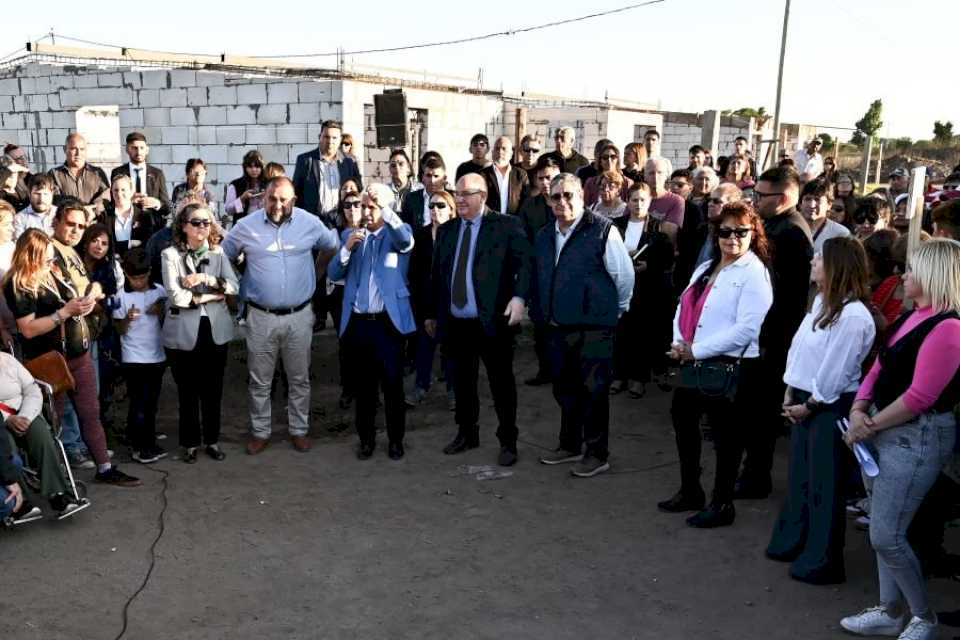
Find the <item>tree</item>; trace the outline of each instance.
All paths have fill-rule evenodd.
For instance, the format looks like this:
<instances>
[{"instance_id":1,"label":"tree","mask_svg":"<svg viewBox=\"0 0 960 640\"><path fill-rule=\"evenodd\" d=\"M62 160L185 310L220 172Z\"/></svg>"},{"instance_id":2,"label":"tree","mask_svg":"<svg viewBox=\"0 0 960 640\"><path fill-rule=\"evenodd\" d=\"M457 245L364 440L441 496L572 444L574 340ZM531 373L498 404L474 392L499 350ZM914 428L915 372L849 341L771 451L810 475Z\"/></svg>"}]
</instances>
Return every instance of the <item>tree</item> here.
<instances>
[{"instance_id":1,"label":"tree","mask_svg":"<svg viewBox=\"0 0 960 640\"><path fill-rule=\"evenodd\" d=\"M834 146L834 141L832 137L829 133L820 133L816 136L821 139L823 144L823 150L827 151L831 150Z\"/></svg>"},{"instance_id":2,"label":"tree","mask_svg":"<svg viewBox=\"0 0 960 640\"><path fill-rule=\"evenodd\" d=\"M855 130L851 136L850 143L859 146L865 144L866 138L863 133L859 130Z\"/></svg>"},{"instance_id":3,"label":"tree","mask_svg":"<svg viewBox=\"0 0 960 640\"><path fill-rule=\"evenodd\" d=\"M912 139L908 137L900 137L890 142L894 149L898 151L907 151L911 149L913 145Z\"/></svg>"},{"instance_id":4,"label":"tree","mask_svg":"<svg viewBox=\"0 0 960 640\"><path fill-rule=\"evenodd\" d=\"M953 125L951 121L947 121L943 123L937 119L934 123L933 131L934 133L934 142L941 144L951 144L954 133L953 135Z\"/></svg>"},{"instance_id":5,"label":"tree","mask_svg":"<svg viewBox=\"0 0 960 640\"><path fill-rule=\"evenodd\" d=\"M882 101L878 99L873 101L867 111L862 118L855 123L857 131L851 139L851 142L859 145L865 142L864 135L875 139L877 133L883 125L882 117ZM861 136L857 135L860 132Z\"/></svg>"},{"instance_id":6,"label":"tree","mask_svg":"<svg viewBox=\"0 0 960 640\"><path fill-rule=\"evenodd\" d=\"M765 107L761 107L757 108L741 108L728 112L732 115L747 118L755 118L757 128L762 129L767 121L771 118L771 115L766 112Z\"/></svg>"}]
</instances>

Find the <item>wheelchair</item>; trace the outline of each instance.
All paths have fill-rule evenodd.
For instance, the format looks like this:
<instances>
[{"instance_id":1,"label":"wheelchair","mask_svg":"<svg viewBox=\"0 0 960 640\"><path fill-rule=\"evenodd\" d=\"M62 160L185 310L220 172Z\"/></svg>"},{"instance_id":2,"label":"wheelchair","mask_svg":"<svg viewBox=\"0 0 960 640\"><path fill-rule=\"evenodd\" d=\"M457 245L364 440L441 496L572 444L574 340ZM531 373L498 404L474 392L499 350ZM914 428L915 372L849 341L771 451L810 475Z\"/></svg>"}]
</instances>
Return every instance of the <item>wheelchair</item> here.
<instances>
[{"instance_id":1,"label":"wheelchair","mask_svg":"<svg viewBox=\"0 0 960 640\"><path fill-rule=\"evenodd\" d=\"M40 389L43 401L41 414L50 426L52 435L59 453L59 463L67 481L68 487L77 504L89 504L86 484L76 479L73 474L66 451L60 439L60 420L55 408L53 389L48 383L35 379L34 382ZM24 463L21 473L21 484L26 493L36 494L40 493L40 482L39 471L31 467L25 451L19 451L20 457ZM43 518L41 514L36 514L31 517L15 519L10 515L0 523L5 529L24 524Z\"/></svg>"}]
</instances>

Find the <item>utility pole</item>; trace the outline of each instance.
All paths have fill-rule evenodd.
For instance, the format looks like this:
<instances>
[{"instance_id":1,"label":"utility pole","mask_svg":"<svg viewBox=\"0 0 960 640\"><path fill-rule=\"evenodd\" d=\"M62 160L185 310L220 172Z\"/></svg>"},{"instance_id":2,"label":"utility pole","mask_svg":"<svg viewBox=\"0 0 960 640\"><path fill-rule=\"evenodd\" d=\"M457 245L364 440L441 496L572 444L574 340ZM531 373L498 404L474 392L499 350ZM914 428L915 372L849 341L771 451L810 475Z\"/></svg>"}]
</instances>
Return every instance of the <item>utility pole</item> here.
<instances>
[{"instance_id":1,"label":"utility pole","mask_svg":"<svg viewBox=\"0 0 960 640\"><path fill-rule=\"evenodd\" d=\"M791 0L786 0L782 32L782 37L778 76L776 98L774 114L773 135L774 140L772 152L773 162L776 163L779 159L781 98L783 74L786 47L788 28L788 23Z\"/></svg>"}]
</instances>

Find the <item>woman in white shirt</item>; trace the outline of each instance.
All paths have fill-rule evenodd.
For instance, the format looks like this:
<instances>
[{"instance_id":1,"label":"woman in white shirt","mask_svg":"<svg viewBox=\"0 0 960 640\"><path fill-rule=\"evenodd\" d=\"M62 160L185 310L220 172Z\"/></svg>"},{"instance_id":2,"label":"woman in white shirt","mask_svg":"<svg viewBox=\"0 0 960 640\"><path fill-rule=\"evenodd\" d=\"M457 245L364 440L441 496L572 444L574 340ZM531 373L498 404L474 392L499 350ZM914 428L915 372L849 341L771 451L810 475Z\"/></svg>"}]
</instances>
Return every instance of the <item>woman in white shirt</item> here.
<instances>
[{"instance_id":1,"label":"woman in white shirt","mask_svg":"<svg viewBox=\"0 0 960 640\"><path fill-rule=\"evenodd\" d=\"M845 581L843 555L845 520L844 479L853 462L850 452L844 445L835 421L848 415L861 379L862 365L874 342L876 326L867 304L870 294L867 258L861 243L850 236L828 239L812 261L811 278L820 290L793 339L788 355L784 381L787 385L784 401L784 415L792 424L789 490L766 552L770 559L793 562L789 573L794 579L814 584L834 584Z\"/></svg>"},{"instance_id":2,"label":"woman in white shirt","mask_svg":"<svg viewBox=\"0 0 960 640\"><path fill-rule=\"evenodd\" d=\"M751 414L760 385L758 374L760 328L773 300L771 280L767 265L769 255L768 244L762 220L748 203L738 202L725 205L714 222L713 237L718 242L719 256L698 266L682 296L674 318L673 343L669 356L683 363L720 363L734 365L739 361L739 375L734 400L728 399L726 395L705 393L700 387L678 386L674 393L671 410L681 468L681 489L671 498L657 504L660 509L669 512L699 511L686 520L688 525L702 529L728 525L734 521L733 491L743 449L742 435L745 417ZM713 430L717 460L713 494L710 504L705 508L705 495L700 483L701 417L706 412Z\"/></svg>"}]
</instances>

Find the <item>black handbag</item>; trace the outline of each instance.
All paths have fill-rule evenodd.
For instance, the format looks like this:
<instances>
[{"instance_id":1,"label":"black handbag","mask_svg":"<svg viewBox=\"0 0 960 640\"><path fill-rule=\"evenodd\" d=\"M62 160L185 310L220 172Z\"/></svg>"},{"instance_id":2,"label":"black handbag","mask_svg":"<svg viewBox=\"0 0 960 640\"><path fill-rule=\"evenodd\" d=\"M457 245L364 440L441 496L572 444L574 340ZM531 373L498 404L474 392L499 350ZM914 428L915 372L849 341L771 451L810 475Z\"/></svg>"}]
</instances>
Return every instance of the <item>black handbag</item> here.
<instances>
[{"instance_id":1,"label":"black handbag","mask_svg":"<svg viewBox=\"0 0 960 640\"><path fill-rule=\"evenodd\" d=\"M714 398L725 398L731 402L735 399L739 382L741 361L747 348L745 347L737 359L733 361L730 357L720 356L683 363L680 368L679 383L681 387L696 390L706 396Z\"/></svg>"}]
</instances>

